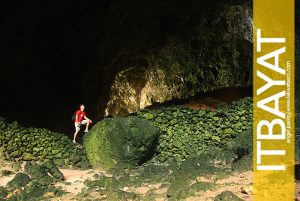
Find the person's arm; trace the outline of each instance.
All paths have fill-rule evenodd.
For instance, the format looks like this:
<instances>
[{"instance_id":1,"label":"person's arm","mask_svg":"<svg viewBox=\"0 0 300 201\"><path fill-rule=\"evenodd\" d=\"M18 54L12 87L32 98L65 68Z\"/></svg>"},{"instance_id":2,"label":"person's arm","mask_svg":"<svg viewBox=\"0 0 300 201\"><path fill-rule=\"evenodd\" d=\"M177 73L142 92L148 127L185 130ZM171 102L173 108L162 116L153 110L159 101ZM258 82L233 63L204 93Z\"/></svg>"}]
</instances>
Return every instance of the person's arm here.
<instances>
[{"instance_id":1,"label":"person's arm","mask_svg":"<svg viewBox=\"0 0 300 201\"><path fill-rule=\"evenodd\" d=\"M90 120L88 121L92 122L90 119L85 116L84 117L85 120Z\"/></svg>"}]
</instances>

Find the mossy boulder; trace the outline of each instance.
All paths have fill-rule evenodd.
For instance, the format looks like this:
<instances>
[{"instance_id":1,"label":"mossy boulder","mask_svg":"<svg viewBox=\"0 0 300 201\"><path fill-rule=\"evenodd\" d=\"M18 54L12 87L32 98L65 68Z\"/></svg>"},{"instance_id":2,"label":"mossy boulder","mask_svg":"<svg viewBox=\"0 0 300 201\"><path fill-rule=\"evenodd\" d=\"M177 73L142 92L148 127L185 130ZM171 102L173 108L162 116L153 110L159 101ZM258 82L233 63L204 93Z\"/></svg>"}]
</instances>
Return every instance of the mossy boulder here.
<instances>
[{"instance_id":1,"label":"mossy boulder","mask_svg":"<svg viewBox=\"0 0 300 201\"><path fill-rule=\"evenodd\" d=\"M40 185L45 186L51 184L56 181L60 181L64 180L64 176L62 173L52 161L48 161L48 162L40 164L35 163L27 162L24 168L26 173L28 173L31 177L31 179L35 181Z\"/></svg>"},{"instance_id":2,"label":"mossy boulder","mask_svg":"<svg viewBox=\"0 0 300 201\"><path fill-rule=\"evenodd\" d=\"M49 175L47 170L44 166L39 164L35 164L28 162L25 166L24 168L26 173L27 173L31 176L32 180L33 180L39 183L40 185L45 186L52 184L54 182L53 178Z\"/></svg>"},{"instance_id":3,"label":"mossy boulder","mask_svg":"<svg viewBox=\"0 0 300 201\"><path fill-rule=\"evenodd\" d=\"M15 195L13 198L13 199L18 200L37 200L41 200L41 195L42 197L45 191L46 191L47 187L43 186L41 186L36 182L32 182L32 183L24 188L25 189L21 191L20 194Z\"/></svg>"},{"instance_id":4,"label":"mossy boulder","mask_svg":"<svg viewBox=\"0 0 300 201\"><path fill-rule=\"evenodd\" d=\"M243 201L243 200L230 191L224 191L215 198L214 201Z\"/></svg>"},{"instance_id":5,"label":"mossy boulder","mask_svg":"<svg viewBox=\"0 0 300 201\"><path fill-rule=\"evenodd\" d=\"M14 190L8 187L0 187L0 201L4 200L13 201L25 201L29 200L32 201L49 200L49 196L48 198L46 194L49 193L53 194L56 198L64 194L65 192L59 189L52 185L44 186L40 184L36 181L32 181L27 184L27 185L20 187L18 187L19 191L19 193L14 194L10 193ZM10 195L10 199L1 199L3 196L3 198L8 195Z\"/></svg>"},{"instance_id":6,"label":"mossy boulder","mask_svg":"<svg viewBox=\"0 0 300 201\"><path fill-rule=\"evenodd\" d=\"M17 173L14 178L10 181L9 181L7 185L11 187L19 188L25 186L30 182L30 178L27 174L21 173Z\"/></svg>"},{"instance_id":7,"label":"mossy boulder","mask_svg":"<svg viewBox=\"0 0 300 201\"><path fill-rule=\"evenodd\" d=\"M51 174L51 175L56 181L60 181L64 180L64 176L63 174L54 163L53 161L48 161L45 163L44 164L45 169Z\"/></svg>"},{"instance_id":8,"label":"mossy boulder","mask_svg":"<svg viewBox=\"0 0 300 201\"><path fill-rule=\"evenodd\" d=\"M31 201L40 200L47 200L47 193L58 197L65 193L64 191L59 188L57 188L53 185L56 181L63 180L63 174L59 170L54 164L53 162L41 163L37 163L27 162L24 169L27 174L23 173L17 173L13 179L8 182L7 186L3 187L0 187L0 201L5 197L10 194L9 201L22 201L33 200ZM13 194L12 193L15 189L19 189L19 193Z\"/></svg>"},{"instance_id":9,"label":"mossy boulder","mask_svg":"<svg viewBox=\"0 0 300 201\"><path fill-rule=\"evenodd\" d=\"M158 131L149 121L136 117L119 117L117 118L107 118L97 123L85 137L84 140L84 145L86 149L87 156L90 162L93 167L101 167L107 169L118 166L132 166L141 164L152 156L156 147L158 135Z\"/></svg>"}]
</instances>

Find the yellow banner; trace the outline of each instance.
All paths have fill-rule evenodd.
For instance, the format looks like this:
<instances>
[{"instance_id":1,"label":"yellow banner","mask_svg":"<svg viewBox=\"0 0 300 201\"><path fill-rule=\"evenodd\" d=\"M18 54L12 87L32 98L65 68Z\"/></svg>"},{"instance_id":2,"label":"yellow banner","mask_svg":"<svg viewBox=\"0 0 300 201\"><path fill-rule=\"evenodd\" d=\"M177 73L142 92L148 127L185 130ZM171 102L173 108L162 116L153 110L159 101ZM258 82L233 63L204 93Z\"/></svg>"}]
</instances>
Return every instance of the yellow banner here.
<instances>
[{"instance_id":1,"label":"yellow banner","mask_svg":"<svg viewBox=\"0 0 300 201\"><path fill-rule=\"evenodd\" d=\"M291 201L295 199L294 188L294 0L254 0L253 9L253 20L254 25L253 32L253 93L254 97L253 126L253 174L254 190L253 201Z\"/></svg>"}]
</instances>

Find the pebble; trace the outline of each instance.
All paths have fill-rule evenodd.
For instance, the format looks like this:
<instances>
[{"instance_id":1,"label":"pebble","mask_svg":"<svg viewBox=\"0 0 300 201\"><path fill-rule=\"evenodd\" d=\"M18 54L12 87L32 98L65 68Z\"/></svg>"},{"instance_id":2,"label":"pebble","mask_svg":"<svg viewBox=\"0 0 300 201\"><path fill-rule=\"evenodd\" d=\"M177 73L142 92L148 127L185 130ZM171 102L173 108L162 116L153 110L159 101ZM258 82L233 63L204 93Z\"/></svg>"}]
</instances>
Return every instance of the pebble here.
<instances>
[{"instance_id":1,"label":"pebble","mask_svg":"<svg viewBox=\"0 0 300 201\"><path fill-rule=\"evenodd\" d=\"M247 186L243 186L240 188L241 192L242 193L250 195L254 194L253 193L253 186L251 185Z\"/></svg>"}]
</instances>

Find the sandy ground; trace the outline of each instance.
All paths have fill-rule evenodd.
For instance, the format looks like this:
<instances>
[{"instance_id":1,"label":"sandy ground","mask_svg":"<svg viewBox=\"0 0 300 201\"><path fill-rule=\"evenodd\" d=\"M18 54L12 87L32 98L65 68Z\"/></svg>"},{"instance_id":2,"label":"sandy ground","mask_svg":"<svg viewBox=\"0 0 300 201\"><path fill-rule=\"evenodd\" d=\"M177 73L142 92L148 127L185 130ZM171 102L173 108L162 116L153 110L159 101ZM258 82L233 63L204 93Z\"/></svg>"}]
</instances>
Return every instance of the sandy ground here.
<instances>
[{"instance_id":1,"label":"sandy ground","mask_svg":"<svg viewBox=\"0 0 300 201\"><path fill-rule=\"evenodd\" d=\"M83 183L86 179L90 179L92 180L94 175L102 171L98 170L78 170L64 169L60 169L60 170L63 174L65 178L65 180L64 182L60 182L55 184L56 187L60 187L67 192L74 194L76 194L80 192L83 187L84 189L85 185ZM66 183L69 183L67 186Z\"/></svg>"},{"instance_id":2,"label":"sandy ground","mask_svg":"<svg viewBox=\"0 0 300 201\"><path fill-rule=\"evenodd\" d=\"M216 181L218 187L209 191L197 193L195 196L185 199L188 201L212 201L216 196L224 191L231 191L241 198L247 201L252 201L252 195L246 194L241 192L241 187L245 187L248 188L252 183L252 171L247 171L249 172L239 173L234 175L227 178ZM93 175L100 172L99 171L89 170L84 171L72 170L66 170L62 170L66 177L66 182L74 182L69 186L59 184L56 186L62 186L66 191L71 192L71 195L58 199L52 199L55 200L60 200L65 201L70 200L75 197L76 194L80 192L83 187L84 189L84 185L82 182L87 178L93 179ZM133 192L142 195L146 194L151 189L156 188L155 193L161 194L165 194L167 190L166 188L160 188L160 184L155 185L150 185L133 188L125 189L122 190ZM157 198L156 201L164 201L164 198Z\"/></svg>"},{"instance_id":3,"label":"sandy ground","mask_svg":"<svg viewBox=\"0 0 300 201\"><path fill-rule=\"evenodd\" d=\"M242 192L241 188L248 189L248 190L252 188L252 171L246 171L248 172L238 173L227 178L215 181L218 186L209 190L205 192L198 192L195 196L185 199L188 201L212 201L216 196L224 191L231 191L241 198L246 201L251 201L253 198L251 191L247 194ZM60 169L65 177L65 181L55 184L55 186L60 187L65 191L71 193L62 197L56 198L51 199L54 200L66 201L71 200L76 200L75 197L85 186L83 183L87 178L93 180L95 174L103 174L107 176L111 176L106 174L101 170L92 170L94 169L85 170ZM165 188L160 188L160 184L152 185L139 187L132 189L124 189L122 190L134 192L141 195L146 194L149 190L154 188L156 193L164 195L167 189ZM11 176L0 177L0 186L5 186L15 175L9 175ZM300 185L296 184L296 195L300 195ZM162 201L165 199L157 198L157 201Z\"/></svg>"},{"instance_id":4,"label":"sandy ground","mask_svg":"<svg viewBox=\"0 0 300 201\"><path fill-rule=\"evenodd\" d=\"M54 185L57 186L61 186L65 190L68 192L73 193L78 193L84 186L82 182L87 179L92 179L95 174L98 173L100 173L95 170L80 170L64 169L60 169L63 174L64 174L65 178L65 182L70 182L70 185L67 185L61 182L60 182ZM16 174L12 174L12 175L1 177L0 178L0 186L4 186L11 180L12 180L15 175Z\"/></svg>"},{"instance_id":5,"label":"sandy ground","mask_svg":"<svg viewBox=\"0 0 300 201\"><path fill-rule=\"evenodd\" d=\"M240 187L243 185L247 185L251 184L252 180L252 172L246 172L244 173L238 174L222 180L217 181L217 183L220 187L211 191L205 192L200 193L193 197L186 199L189 201L208 201L209 199L214 197L225 190L229 190L235 193L246 201L251 200L251 196L240 193ZM94 175L101 173L105 174L105 172L101 170L92 170L94 169L86 170L59 169L63 173L65 177L65 181L63 182L56 183L55 186L60 187L67 192L71 193L61 198L55 198L52 200L70 200L75 197L75 195L79 193L85 186L83 183L86 179L94 180ZM161 189L159 184L156 185L144 186L133 189L122 189L128 191L132 191L139 194L146 194L149 190L154 188L158 190L155 191L163 194L166 193L166 189ZM5 186L15 175L9 175L11 176L0 177L0 186Z\"/></svg>"},{"instance_id":6,"label":"sandy ground","mask_svg":"<svg viewBox=\"0 0 300 201\"><path fill-rule=\"evenodd\" d=\"M4 186L11 180L12 180L15 175L9 175L11 176L0 177L0 186Z\"/></svg>"},{"instance_id":7,"label":"sandy ground","mask_svg":"<svg viewBox=\"0 0 300 201\"><path fill-rule=\"evenodd\" d=\"M215 182L219 186L215 189L212 189L208 191L198 193L196 196L185 199L188 201L213 201L214 198L221 193L225 191L231 191L239 197L246 201L251 201L252 199L252 195L246 194L241 192L241 187L245 188L249 188L251 186L252 182L252 172L250 171L246 171L248 172L240 173L236 174L225 179L222 179Z\"/></svg>"}]
</instances>

